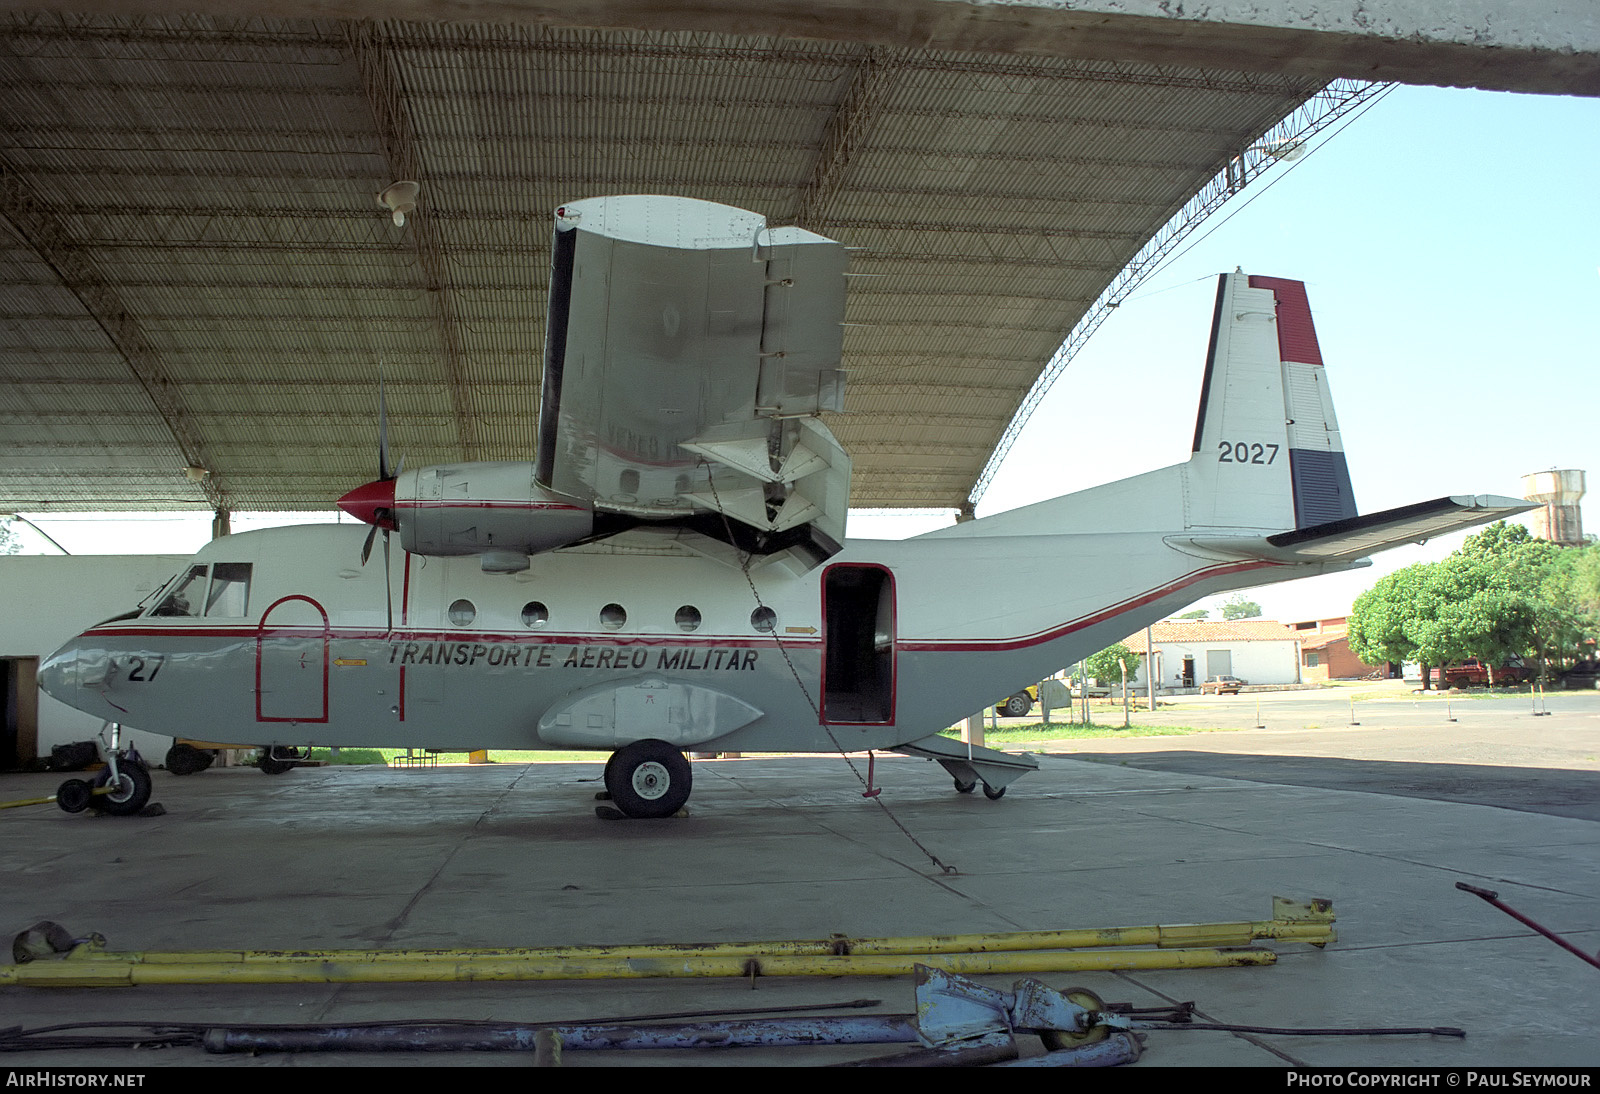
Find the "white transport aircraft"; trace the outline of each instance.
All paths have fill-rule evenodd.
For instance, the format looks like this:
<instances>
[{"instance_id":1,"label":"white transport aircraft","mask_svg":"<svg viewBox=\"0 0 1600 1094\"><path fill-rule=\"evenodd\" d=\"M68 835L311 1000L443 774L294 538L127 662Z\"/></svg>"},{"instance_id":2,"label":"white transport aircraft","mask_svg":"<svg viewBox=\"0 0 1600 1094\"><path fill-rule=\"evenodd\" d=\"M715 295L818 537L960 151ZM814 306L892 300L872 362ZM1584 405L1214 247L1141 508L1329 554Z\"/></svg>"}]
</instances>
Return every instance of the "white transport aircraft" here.
<instances>
[{"instance_id":1,"label":"white transport aircraft","mask_svg":"<svg viewBox=\"0 0 1600 1094\"><path fill-rule=\"evenodd\" d=\"M845 539L850 461L819 416L843 406L844 246L799 228L769 228L758 214L686 198L632 196L581 200L556 210L543 396L534 462L445 465L391 473L381 424L379 478L338 502L372 527L312 525L219 537L144 606L89 629L53 654L38 675L49 695L116 724L197 739L297 745L611 750L604 781L615 808L631 818L673 815L690 796L688 750L820 752L898 749L939 760L963 790L998 796L1036 761L938 738L938 730L1206 595L1361 566L1367 554L1529 509L1515 498L1455 496L1359 517L1302 283L1237 273L1221 276L1192 455L1188 462L894 543ZM113 744L104 809L134 813L149 795L149 773ZM381 564L366 564L377 531L385 533Z\"/></svg>"}]
</instances>

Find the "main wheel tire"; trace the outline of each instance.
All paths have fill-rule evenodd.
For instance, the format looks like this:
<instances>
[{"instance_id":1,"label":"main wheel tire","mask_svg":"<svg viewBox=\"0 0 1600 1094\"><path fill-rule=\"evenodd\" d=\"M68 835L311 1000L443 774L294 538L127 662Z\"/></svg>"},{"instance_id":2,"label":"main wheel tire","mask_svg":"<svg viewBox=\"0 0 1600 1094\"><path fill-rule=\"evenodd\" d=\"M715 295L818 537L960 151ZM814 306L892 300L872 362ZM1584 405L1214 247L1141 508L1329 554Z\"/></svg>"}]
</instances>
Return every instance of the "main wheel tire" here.
<instances>
[{"instance_id":1,"label":"main wheel tire","mask_svg":"<svg viewBox=\"0 0 1600 1094\"><path fill-rule=\"evenodd\" d=\"M613 805L628 817L641 818L669 817L678 812L688 800L692 786L691 765L682 752L667 742L655 738L631 743L616 751L606 766L606 783Z\"/></svg>"},{"instance_id":2,"label":"main wheel tire","mask_svg":"<svg viewBox=\"0 0 1600 1094\"><path fill-rule=\"evenodd\" d=\"M273 756L274 750L270 747L262 749L256 765L262 773L270 775L282 774L290 770L294 765L286 760L278 759Z\"/></svg>"},{"instance_id":3,"label":"main wheel tire","mask_svg":"<svg viewBox=\"0 0 1600 1094\"><path fill-rule=\"evenodd\" d=\"M164 765L171 774L178 776L186 776L205 770L211 765L213 758L212 753L184 743L175 743L169 750L164 759Z\"/></svg>"},{"instance_id":4,"label":"main wheel tire","mask_svg":"<svg viewBox=\"0 0 1600 1094\"><path fill-rule=\"evenodd\" d=\"M1010 717L1024 717L1030 713L1032 705L1032 699L1025 693L1018 693L1007 698L1003 706L1004 715Z\"/></svg>"},{"instance_id":5,"label":"main wheel tire","mask_svg":"<svg viewBox=\"0 0 1600 1094\"><path fill-rule=\"evenodd\" d=\"M136 814L143 809L148 802L153 788L153 780L143 764L123 759L118 765L119 773L116 783L112 783L109 767L101 772L94 782L95 787L115 785L109 793L92 796L88 808L111 815L124 816Z\"/></svg>"},{"instance_id":6,"label":"main wheel tire","mask_svg":"<svg viewBox=\"0 0 1600 1094\"><path fill-rule=\"evenodd\" d=\"M976 781L963 782L960 778L953 779L956 792L964 794L969 794L973 792L976 786Z\"/></svg>"},{"instance_id":7,"label":"main wheel tire","mask_svg":"<svg viewBox=\"0 0 1600 1094\"><path fill-rule=\"evenodd\" d=\"M983 791L986 797L991 800L998 800L1004 796L1007 788L1004 786L997 788L991 788L986 782L983 787Z\"/></svg>"}]
</instances>

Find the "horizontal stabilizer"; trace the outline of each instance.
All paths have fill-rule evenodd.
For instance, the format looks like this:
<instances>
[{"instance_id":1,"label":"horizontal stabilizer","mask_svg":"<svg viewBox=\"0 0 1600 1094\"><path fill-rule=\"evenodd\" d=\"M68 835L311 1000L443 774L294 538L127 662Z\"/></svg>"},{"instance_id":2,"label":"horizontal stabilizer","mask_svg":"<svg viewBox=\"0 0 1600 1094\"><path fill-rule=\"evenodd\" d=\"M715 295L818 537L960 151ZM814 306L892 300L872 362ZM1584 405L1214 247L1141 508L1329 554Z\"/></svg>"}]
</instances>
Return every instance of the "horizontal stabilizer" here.
<instances>
[{"instance_id":1,"label":"horizontal stabilizer","mask_svg":"<svg viewBox=\"0 0 1600 1094\"><path fill-rule=\"evenodd\" d=\"M1357 560L1386 549L1503 519L1539 507L1518 499L1491 495L1447 497L1267 536L1253 537L1197 535L1173 538L1174 545L1195 547L1209 554L1233 558L1266 559L1290 564Z\"/></svg>"}]
</instances>

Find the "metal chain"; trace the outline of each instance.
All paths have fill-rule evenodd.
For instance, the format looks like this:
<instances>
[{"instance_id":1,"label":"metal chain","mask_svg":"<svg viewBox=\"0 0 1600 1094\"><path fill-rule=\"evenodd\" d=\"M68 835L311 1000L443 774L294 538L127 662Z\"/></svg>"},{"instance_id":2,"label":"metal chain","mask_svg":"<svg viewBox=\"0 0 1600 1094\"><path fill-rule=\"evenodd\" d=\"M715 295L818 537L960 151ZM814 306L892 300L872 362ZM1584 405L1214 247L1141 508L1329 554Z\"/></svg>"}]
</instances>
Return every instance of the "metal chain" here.
<instances>
[{"instance_id":1,"label":"metal chain","mask_svg":"<svg viewBox=\"0 0 1600 1094\"><path fill-rule=\"evenodd\" d=\"M772 637L800 692L840 756L865 790L872 789L836 736L803 681L774 623ZM723 511L710 464L703 457L699 462L706 472L709 485L727 534L728 543L739 553L741 570L758 608L766 608L751 574L750 567L750 554L737 547L727 514ZM911 833L878 794L870 798L885 814L900 832L945 875L958 875L960 870L943 862Z\"/></svg>"}]
</instances>

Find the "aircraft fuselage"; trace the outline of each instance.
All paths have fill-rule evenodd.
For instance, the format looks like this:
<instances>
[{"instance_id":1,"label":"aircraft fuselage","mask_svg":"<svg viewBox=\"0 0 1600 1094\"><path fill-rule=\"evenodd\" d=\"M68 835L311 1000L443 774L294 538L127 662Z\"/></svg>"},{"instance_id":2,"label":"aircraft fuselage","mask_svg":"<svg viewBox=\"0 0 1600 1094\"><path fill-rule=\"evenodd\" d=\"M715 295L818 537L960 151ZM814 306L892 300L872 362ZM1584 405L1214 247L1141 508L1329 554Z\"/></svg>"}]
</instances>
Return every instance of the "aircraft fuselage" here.
<instances>
[{"instance_id":1,"label":"aircraft fuselage","mask_svg":"<svg viewBox=\"0 0 1600 1094\"><path fill-rule=\"evenodd\" d=\"M1207 593L1261 583L1272 562L1207 560L1173 548L1152 533L1097 534L852 542L827 565L797 577L777 566L745 574L699 557L580 551L539 554L521 575L485 574L473 558L428 558L395 552L387 591L380 558L359 566L364 527L308 526L225 537L205 547L192 566L249 567L248 601L241 616L146 614L93 627L43 665L40 679L49 692L110 720L157 733L262 744L516 749L616 747L643 736L729 751L824 751L884 748L922 738Z\"/></svg>"}]
</instances>

